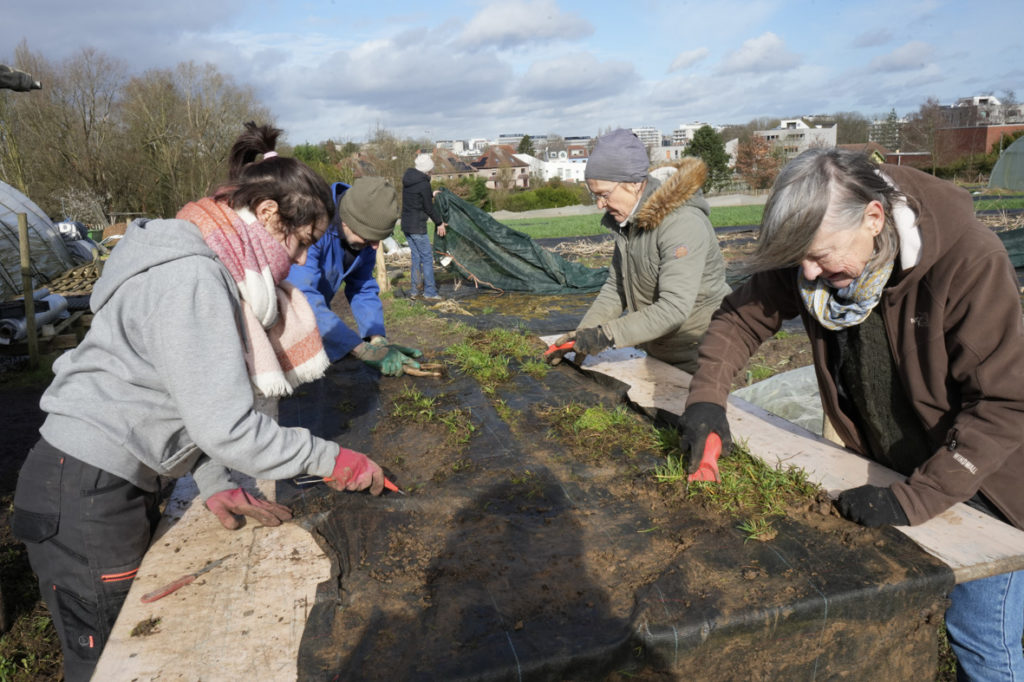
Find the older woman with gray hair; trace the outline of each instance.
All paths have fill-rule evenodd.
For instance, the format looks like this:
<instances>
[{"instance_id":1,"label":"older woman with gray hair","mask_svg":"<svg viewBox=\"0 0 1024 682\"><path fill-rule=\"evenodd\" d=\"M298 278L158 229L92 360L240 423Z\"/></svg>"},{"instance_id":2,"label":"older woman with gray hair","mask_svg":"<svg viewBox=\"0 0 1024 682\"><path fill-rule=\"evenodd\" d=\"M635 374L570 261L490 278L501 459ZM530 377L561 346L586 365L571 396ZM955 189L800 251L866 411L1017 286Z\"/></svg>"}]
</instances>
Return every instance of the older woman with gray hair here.
<instances>
[{"instance_id":1,"label":"older woman with gray hair","mask_svg":"<svg viewBox=\"0 0 1024 682\"><path fill-rule=\"evenodd\" d=\"M610 347L638 346L655 357L690 372L696 370L697 347L714 311L730 289L726 282L724 260L709 218L709 206L701 192L708 170L699 158L686 157L664 182L648 174L649 160L646 148L633 132L621 128L598 138L585 170L586 183L598 206L606 210L601 222L613 235L615 247L608 278L576 330L556 340L556 348L573 340L576 354L594 354ZM548 353L548 361L557 364L568 348Z\"/></svg>"},{"instance_id":2,"label":"older woman with gray hair","mask_svg":"<svg viewBox=\"0 0 1024 682\"><path fill-rule=\"evenodd\" d=\"M761 344L779 330L784 320L800 316L808 333L825 414L845 446L906 476L888 488L866 485L841 492L836 504L841 516L868 527L921 524L960 501L1024 530L1024 328L1016 274L998 237L975 218L972 199L965 190L911 168L872 164L865 155L834 149L805 151L782 170L767 202L748 281L723 301L700 347L700 359L681 421L680 445L695 471L705 438L713 431L729 444L725 406L732 379ZM962 680L1024 679L1021 639L1024 626L1024 571L961 583L952 592L946 623Z\"/></svg>"}]
</instances>

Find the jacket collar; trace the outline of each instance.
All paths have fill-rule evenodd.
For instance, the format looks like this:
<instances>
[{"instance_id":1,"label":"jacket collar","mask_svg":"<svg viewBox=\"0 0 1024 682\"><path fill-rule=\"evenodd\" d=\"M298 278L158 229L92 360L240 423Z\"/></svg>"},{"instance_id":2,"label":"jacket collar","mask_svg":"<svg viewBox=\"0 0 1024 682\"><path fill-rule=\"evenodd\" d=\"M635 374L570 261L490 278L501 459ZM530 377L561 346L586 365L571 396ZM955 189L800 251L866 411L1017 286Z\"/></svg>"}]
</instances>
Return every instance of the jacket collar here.
<instances>
[{"instance_id":1,"label":"jacket collar","mask_svg":"<svg viewBox=\"0 0 1024 682\"><path fill-rule=\"evenodd\" d=\"M659 185L656 179L648 175L648 188L640 207L631 220L640 230L651 230L657 227L668 215L691 199L699 192L707 177L707 168L703 161L696 157L685 157L675 165L676 171Z\"/></svg>"}]
</instances>

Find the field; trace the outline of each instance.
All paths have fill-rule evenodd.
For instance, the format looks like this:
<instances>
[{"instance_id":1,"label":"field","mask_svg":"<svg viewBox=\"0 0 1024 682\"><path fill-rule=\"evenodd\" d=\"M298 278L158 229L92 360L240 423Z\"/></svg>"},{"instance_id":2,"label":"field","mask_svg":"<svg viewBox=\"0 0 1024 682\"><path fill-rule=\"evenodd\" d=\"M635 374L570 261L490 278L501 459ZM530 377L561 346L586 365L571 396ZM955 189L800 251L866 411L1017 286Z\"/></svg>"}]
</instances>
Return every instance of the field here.
<instances>
[{"instance_id":1,"label":"field","mask_svg":"<svg viewBox=\"0 0 1024 682\"><path fill-rule=\"evenodd\" d=\"M0 681L60 680L60 652L47 614L38 598L38 588L28 566L22 546L11 538L8 523L17 471L22 458L35 440L43 416L38 407L39 396L50 378L45 368L34 373L15 371L0 372L0 400L5 406L5 434L0 469L0 567L7 630L0 639ZM798 331L779 335L763 346L737 379L737 386L761 380L776 373L807 364L810 360L805 336ZM528 218L506 221L509 226L539 238L585 236L604 233L596 215L554 218ZM435 322L424 321L423 316L433 313L389 296L385 300L389 327L397 337L431 327ZM747 207L716 207L711 211L715 226L754 225L760 220L761 206ZM464 328L459 335L447 336L436 331L429 336L440 355L475 337ZM529 471L523 470L510 479L507 492L529 496L536 485ZM940 664L935 679L942 681L953 680L949 653L941 639L938 643ZM393 409L405 408L421 415L426 408L415 402L424 396L398 394ZM1001 204L978 201L979 210L1013 210L1024 206L1024 199L1003 199ZM742 259L745 246L722 242L728 260ZM446 463L449 475L459 474L470 463L457 457ZM421 430L444 433L448 426L440 421L420 426ZM609 253L587 255L588 265L598 265ZM408 276L399 270L395 274L400 289ZM437 413L448 413L460 406L445 404ZM500 414L509 408L496 401L493 408ZM511 412L506 411L513 429L520 428ZM382 430L379 437L386 440L393 431ZM500 305L497 301L487 305L492 313ZM527 360L519 359L520 367L530 367ZM401 462L391 461L392 466L401 467Z\"/></svg>"}]
</instances>

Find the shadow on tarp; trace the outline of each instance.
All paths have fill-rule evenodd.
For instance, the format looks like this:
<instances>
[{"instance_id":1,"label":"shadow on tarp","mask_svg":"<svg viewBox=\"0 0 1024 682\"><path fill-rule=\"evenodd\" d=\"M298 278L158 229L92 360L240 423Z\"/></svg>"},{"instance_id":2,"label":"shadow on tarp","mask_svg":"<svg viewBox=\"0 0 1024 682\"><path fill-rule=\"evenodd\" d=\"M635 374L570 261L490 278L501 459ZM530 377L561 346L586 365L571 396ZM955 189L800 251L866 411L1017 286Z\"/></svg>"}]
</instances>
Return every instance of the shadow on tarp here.
<instances>
[{"instance_id":1,"label":"shadow on tarp","mask_svg":"<svg viewBox=\"0 0 1024 682\"><path fill-rule=\"evenodd\" d=\"M336 362L326 378L281 405L281 419L372 455L408 495L337 494L323 487L301 488L280 482L277 499L291 506L330 556L337 580L321 584L302 637L298 664L299 680L369 680L826 679L831 677L913 679L937 664L936 632L953 579L952 572L897 531L870 531L827 516L803 515L776 522L779 534L768 542L748 541L736 522L680 500L681 490L655 486L649 473L660 459L649 451L629 458L598 441L583 456L556 439L536 409L572 403L613 406L625 401L624 385L601 385L564 363L539 381L521 372L488 396L473 379L457 374L428 382L406 378L384 380L357 360ZM395 398L410 386L434 399L438 414L457 407L475 427L467 444L449 443L444 429L389 417Z\"/></svg>"}]
</instances>

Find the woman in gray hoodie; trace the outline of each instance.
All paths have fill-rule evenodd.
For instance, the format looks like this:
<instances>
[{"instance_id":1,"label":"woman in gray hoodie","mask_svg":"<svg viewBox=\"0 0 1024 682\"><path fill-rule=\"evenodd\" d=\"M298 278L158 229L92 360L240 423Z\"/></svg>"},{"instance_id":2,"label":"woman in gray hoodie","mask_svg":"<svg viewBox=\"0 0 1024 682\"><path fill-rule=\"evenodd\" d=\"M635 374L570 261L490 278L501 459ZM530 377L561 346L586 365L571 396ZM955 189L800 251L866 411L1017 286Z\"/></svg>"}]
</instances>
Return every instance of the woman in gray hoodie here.
<instances>
[{"instance_id":1,"label":"woman in gray hoodie","mask_svg":"<svg viewBox=\"0 0 1024 682\"><path fill-rule=\"evenodd\" d=\"M158 516L159 478L193 474L205 503L229 529L238 526L236 514L249 515L268 526L291 517L286 507L254 498L228 479L226 468L264 479L284 479L307 473L332 478L332 488L382 492L382 470L365 455L315 437L303 428L284 428L254 408L256 396L287 396L299 383L320 377L328 364L312 313L302 294L283 281L292 263L303 263L307 248L324 233L336 209L328 185L304 164L273 152L279 130L249 123L231 151L233 184L183 208L175 220L139 220L132 224L109 258L91 296L92 326L80 345L54 363L55 377L40 403L47 414L38 444L31 450L19 475L12 521L13 533L27 545L28 554L62 644L66 680L89 679L152 536Z\"/></svg>"}]
</instances>

